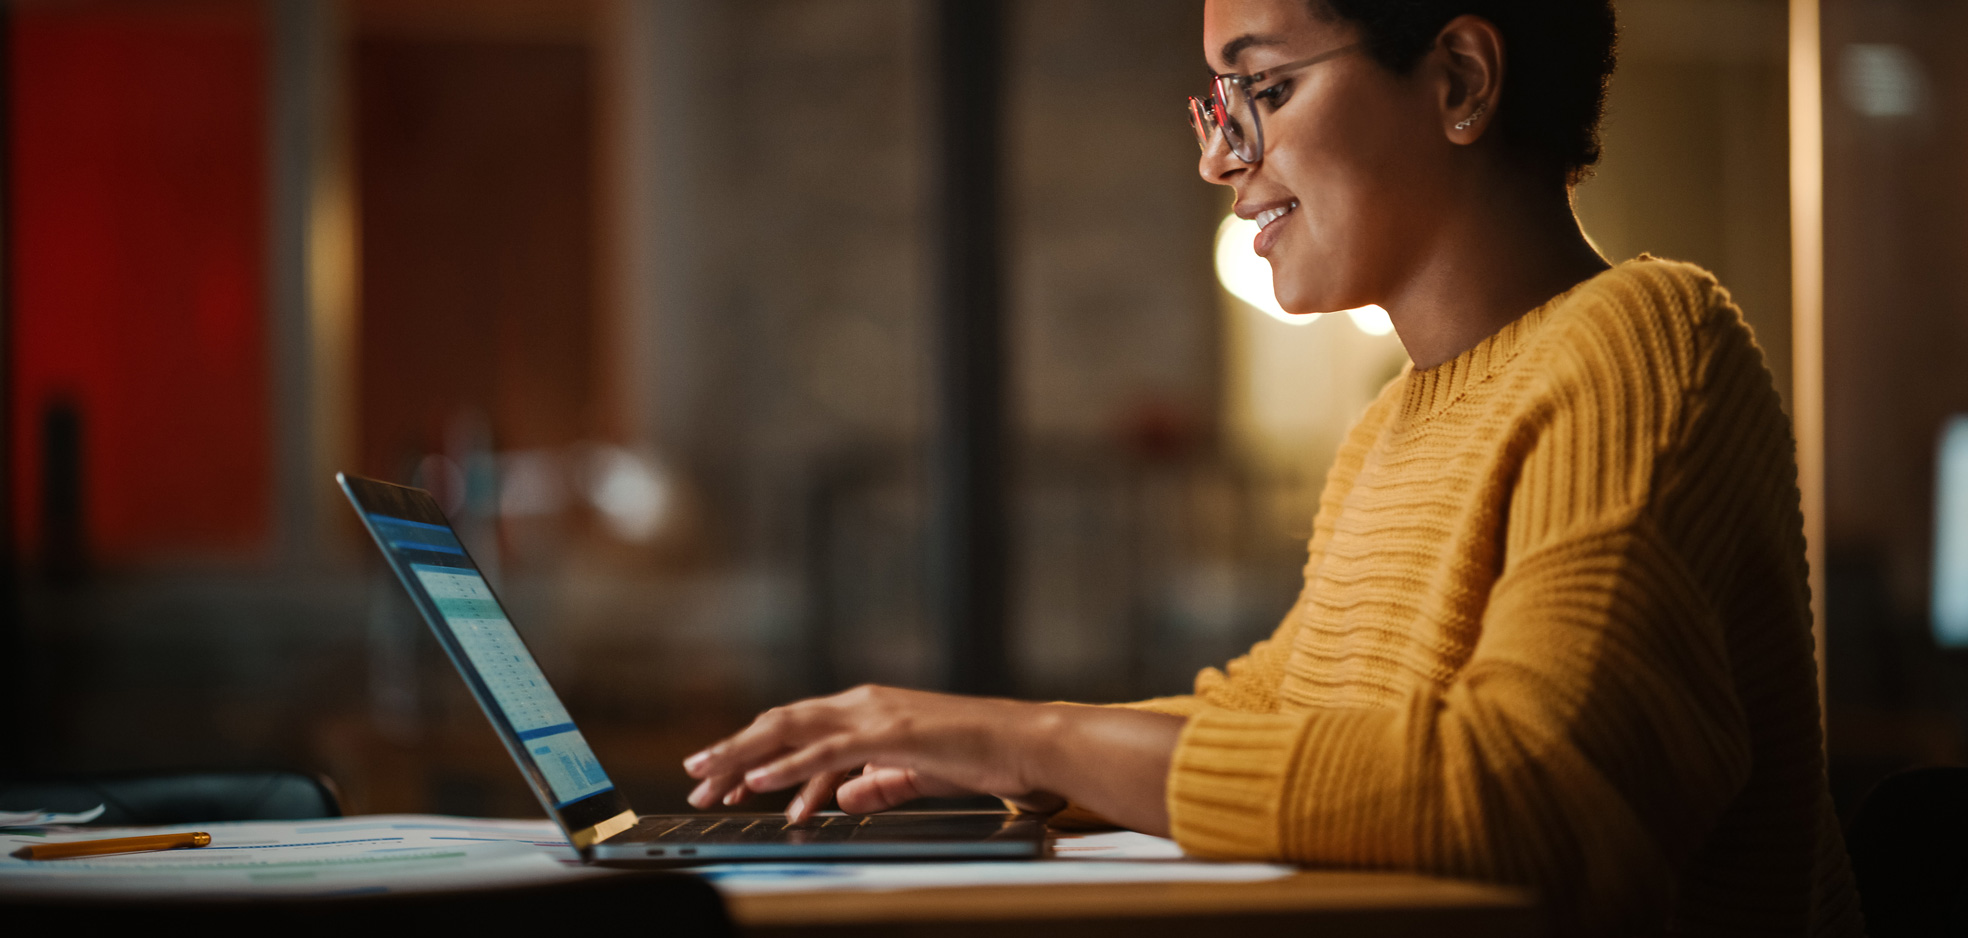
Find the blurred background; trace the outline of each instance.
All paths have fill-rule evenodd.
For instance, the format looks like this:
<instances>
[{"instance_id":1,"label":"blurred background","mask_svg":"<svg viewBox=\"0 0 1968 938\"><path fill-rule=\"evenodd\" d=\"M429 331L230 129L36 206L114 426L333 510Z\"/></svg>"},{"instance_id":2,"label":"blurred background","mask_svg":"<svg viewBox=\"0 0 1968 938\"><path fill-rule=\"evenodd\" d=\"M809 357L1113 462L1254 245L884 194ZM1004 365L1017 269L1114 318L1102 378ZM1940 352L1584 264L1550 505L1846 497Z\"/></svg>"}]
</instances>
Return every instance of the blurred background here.
<instances>
[{"instance_id":1,"label":"blurred background","mask_svg":"<svg viewBox=\"0 0 1968 938\"><path fill-rule=\"evenodd\" d=\"M36 774L274 766L327 773L355 810L537 815L518 774L331 483L338 469L431 488L452 516L605 764L642 812L682 809L681 757L775 703L868 681L1097 702L1172 692L1270 631L1293 600L1324 466L1353 417L1407 360L1375 310L1295 320L1277 311L1222 190L1200 181L1181 99L1204 88L1197 0L14 0L4 6L4 547L0 771ZM1954 643L1968 638L1967 534L1968 438L1968 263L1968 178L1961 173L1968 67L1949 44L1968 29L1959 0L1824 0L1812 118L1823 122L1823 369L1793 355L1794 282L1793 255L1793 55L1787 0L1621 0L1622 42L1600 169L1576 197L1589 233L1614 260L1649 252L1713 268L1747 312L1787 404L1823 396L1823 513L1832 780L1842 808L1895 768L1968 759L1968 692Z\"/></svg>"}]
</instances>

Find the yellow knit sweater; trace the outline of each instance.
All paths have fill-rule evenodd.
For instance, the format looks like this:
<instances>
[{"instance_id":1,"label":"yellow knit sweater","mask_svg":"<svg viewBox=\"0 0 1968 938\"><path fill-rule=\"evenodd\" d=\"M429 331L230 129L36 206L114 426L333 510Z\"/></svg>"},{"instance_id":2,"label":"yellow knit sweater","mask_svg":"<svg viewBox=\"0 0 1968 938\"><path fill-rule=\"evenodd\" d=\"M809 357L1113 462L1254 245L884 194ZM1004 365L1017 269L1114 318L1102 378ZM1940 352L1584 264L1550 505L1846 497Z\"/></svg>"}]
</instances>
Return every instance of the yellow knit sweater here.
<instances>
[{"instance_id":1,"label":"yellow knit sweater","mask_svg":"<svg viewBox=\"0 0 1968 938\"><path fill-rule=\"evenodd\" d=\"M1194 855L1276 859L1326 866L1414 870L1533 886L1567 933L1857 935L1862 927L1825 781L1793 441L1759 349L1726 292L1699 268L1642 257L1598 276L1516 321L1451 362L1395 379L1342 445L1320 501L1300 598L1274 634L1222 670L1203 670L1192 695L1131 705L1187 716L1166 786L1175 839Z\"/></svg>"}]
</instances>

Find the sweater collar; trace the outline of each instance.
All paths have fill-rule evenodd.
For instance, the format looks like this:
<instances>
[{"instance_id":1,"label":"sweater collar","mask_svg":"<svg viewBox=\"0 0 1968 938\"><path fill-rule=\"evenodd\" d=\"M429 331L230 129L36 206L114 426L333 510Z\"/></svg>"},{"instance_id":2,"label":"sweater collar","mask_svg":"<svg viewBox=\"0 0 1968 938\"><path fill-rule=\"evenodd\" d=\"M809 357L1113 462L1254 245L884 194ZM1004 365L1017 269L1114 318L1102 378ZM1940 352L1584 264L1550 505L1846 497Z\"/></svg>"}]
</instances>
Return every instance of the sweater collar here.
<instances>
[{"instance_id":1,"label":"sweater collar","mask_svg":"<svg viewBox=\"0 0 1968 938\"><path fill-rule=\"evenodd\" d=\"M1425 420L1445 410L1472 390L1506 368L1555 309L1598 277L1580 283L1517 318L1457 357L1427 370L1408 370L1398 417L1403 422Z\"/></svg>"}]
</instances>

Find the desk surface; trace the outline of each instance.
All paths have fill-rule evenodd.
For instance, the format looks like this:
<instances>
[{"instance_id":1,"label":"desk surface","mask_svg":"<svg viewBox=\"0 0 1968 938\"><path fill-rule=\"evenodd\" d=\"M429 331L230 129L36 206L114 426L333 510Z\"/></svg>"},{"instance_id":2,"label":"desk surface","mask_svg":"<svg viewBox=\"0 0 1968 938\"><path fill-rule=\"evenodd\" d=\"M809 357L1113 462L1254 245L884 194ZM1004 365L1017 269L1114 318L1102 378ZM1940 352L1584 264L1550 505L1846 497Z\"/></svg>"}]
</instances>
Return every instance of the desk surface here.
<instances>
[{"instance_id":1,"label":"desk surface","mask_svg":"<svg viewBox=\"0 0 1968 938\"><path fill-rule=\"evenodd\" d=\"M759 936L932 935L1044 937L1048 935L1193 936L1234 932L1241 938L1275 934L1456 936L1521 935L1539 931L1539 915L1527 895L1510 889L1400 874L1260 869L1238 871L1232 863L1205 871L1165 868L1143 873L1161 862L1190 867L1173 843L1122 833L1079 838L1064 850L1070 858L1044 862L1041 884L1024 875L1027 864L979 864L961 876L920 876L934 864L860 865L861 872L833 866L833 888L808 888L802 878L790 890L769 871L747 887L742 874L707 872L741 932ZM326 896L441 898L460 890L592 889L591 903L610 897L638 925L649 917L650 897L637 890L682 887L577 864L550 822L415 816L373 816L298 822L250 822L207 825L214 842L203 849L36 863L0 855L0 903L205 901L219 911L278 913L282 903L239 903L245 897L312 902L343 912L350 921L381 910L336 905ZM2 846L139 832L99 829L1 836ZM693 893L714 908L718 898L699 881ZM558 905L546 891L535 905ZM911 881L931 888L896 888ZM1102 862L1103 857L1144 862Z\"/></svg>"},{"instance_id":2,"label":"desk surface","mask_svg":"<svg viewBox=\"0 0 1968 938\"><path fill-rule=\"evenodd\" d=\"M1479 936L1536 934L1539 921L1529 897L1516 890L1400 874L1306 871L1283 879L1250 883L1161 883L951 888L888 892L810 892L727 897L729 913L746 934L765 936L876 935L1014 935L1025 938L1053 935L1123 935L1133 937L1218 934L1233 927L1242 938L1274 934L1303 934L1314 928L1319 935Z\"/></svg>"}]
</instances>

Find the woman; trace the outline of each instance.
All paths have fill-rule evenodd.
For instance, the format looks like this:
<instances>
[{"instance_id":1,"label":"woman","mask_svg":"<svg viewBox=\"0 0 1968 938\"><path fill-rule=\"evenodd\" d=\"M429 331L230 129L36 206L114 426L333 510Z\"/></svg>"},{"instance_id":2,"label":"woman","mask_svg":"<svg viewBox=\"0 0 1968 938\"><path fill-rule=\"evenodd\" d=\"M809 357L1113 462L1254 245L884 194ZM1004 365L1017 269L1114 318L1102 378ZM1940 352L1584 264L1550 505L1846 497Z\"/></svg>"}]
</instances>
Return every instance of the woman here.
<instances>
[{"instance_id":1,"label":"woman","mask_svg":"<svg viewBox=\"0 0 1968 938\"><path fill-rule=\"evenodd\" d=\"M871 688L785 706L686 761L698 807L802 785L787 813L802 820L834 797L846 812L880 811L919 796L986 791L1031 811L1071 810L1176 839L1192 854L1421 871L1533 885L1567 931L1855 934L1861 929L1825 785L1792 438L1759 351L1726 293L1700 269L1646 258L1610 267L1580 232L1569 189L1597 158L1596 128L1612 63L1613 15L1608 0L1208 0L1204 52L1218 78L1209 99L1192 101L1205 179L1236 188L1236 212L1261 224L1254 248L1272 264L1279 303L1293 312L1384 306L1414 364L1384 390L1343 444L1320 502L1301 597L1272 637L1223 669L1200 673L1193 695L1113 708L1046 705Z\"/></svg>"}]
</instances>

